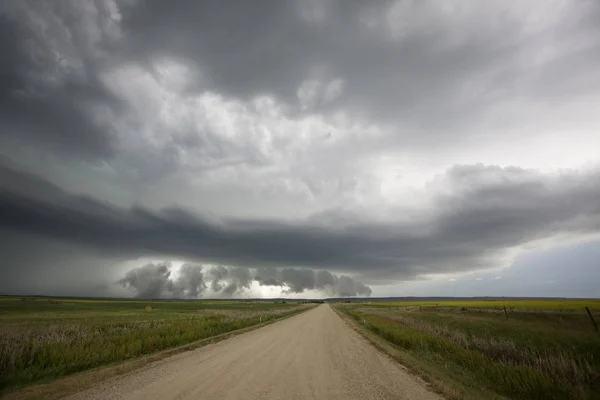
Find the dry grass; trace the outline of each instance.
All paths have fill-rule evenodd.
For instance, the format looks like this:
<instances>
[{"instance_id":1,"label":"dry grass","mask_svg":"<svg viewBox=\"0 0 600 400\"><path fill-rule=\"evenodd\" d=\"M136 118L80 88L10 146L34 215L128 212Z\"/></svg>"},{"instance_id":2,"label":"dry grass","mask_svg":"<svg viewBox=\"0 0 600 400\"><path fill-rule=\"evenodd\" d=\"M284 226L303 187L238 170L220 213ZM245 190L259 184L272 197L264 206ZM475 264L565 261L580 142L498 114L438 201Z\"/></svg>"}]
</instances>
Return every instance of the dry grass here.
<instances>
[{"instance_id":1,"label":"dry grass","mask_svg":"<svg viewBox=\"0 0 600 400\"><path fill-rule=\"evenodd\" d=\"M450 382L454 389L477 386L501 397L521 399L600 399L600 336L593 332L584 312L545 312L541 311L529 312L522 309L505 320L504 313L489 312L489 310L464 312L459 306L438 305L433 308L416 307L406 308L379 303L366 305L360 304L337 306L341 310L367 329L383 338L408 355L416 363L418 368L431 378ZM466 395L461 398L487 398Z\"/></svg>"},{"instance_id":2,"label":"dry grass","mask_svg":"<svg viewBox=\"0 0 600 400\"><path fill-rule=\"evenodd\" d=\"M528 310L545 311L571 311L582 310L585 306L589 307L592 311L600 311L600 300L492 300L482 301L460 300L458 301L412 301L371 303L370 306L375 307L379 306L384 308L395 307L404 307L413 310L421 308L421 310L425 309L441 311L444 309L449 309L464 308L468 310L503 312L504 306L510 311Z\"/></svg>"},{"instance_id":3,"label":"dry grass","mask_svg":"<svg viewBox=\"0 0 600 400\"><path fill-rule=\"evenodd\" d=\"M258 304L238 303L216 304L215 308L206 308L207 304L199 302L155 302L150 306L140 304L136 302L121 302L116 305L110 302L88 303L62 303L58 301L0 303L0 311L8 311L0 315L0 393L35 383L42 383L77 372L143 356L276 319L298 312L305 307L289 303L285 305L268 303ZM145 311L152 306L152 312Z\"/></svg>"}]
</instances>

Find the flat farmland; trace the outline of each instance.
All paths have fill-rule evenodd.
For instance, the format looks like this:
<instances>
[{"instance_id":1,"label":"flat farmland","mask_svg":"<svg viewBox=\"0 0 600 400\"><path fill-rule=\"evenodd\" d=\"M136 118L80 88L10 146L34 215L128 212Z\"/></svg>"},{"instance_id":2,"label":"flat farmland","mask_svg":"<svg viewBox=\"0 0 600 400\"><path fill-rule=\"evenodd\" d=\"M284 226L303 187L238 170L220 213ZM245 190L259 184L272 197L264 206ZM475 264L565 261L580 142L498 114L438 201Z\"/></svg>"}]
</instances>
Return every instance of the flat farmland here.
<instances>
[{"instance_id":1,"label":"flat farmland","mask_svg":"<svg viewBox=\"0 0 600 400\"><path fill-rule=\"evenodd\" d=\"M164 399L274 400L283 399L363 400L378 399L403 400L439 400L443 398L422 380L416 377L384 353L379 351L333 311L328 303L313 307L278 304L254 306L243 304L244 312L254 312L252 308L261 308L262 315L297 312L297 314L229 338L155 360L120 374L97 380L94 375L85 385L79 384L77 377L91 372L76 374L44 385L32 386L7 394L8 399L41 398L45 399L64 398L71 400L110 399L129 399L133 400ZM146 326L140 328L140 334L131 340L146 348L150 321L143 313ZM227 307L222 303L217 303L221 310L228 311L238 304L232 303ZM89 343L94 352L102 352L105 346ZM191 328L184 324L175 331L188 332ZM220 313L209 308L213 305L203 308L202 313ZM168 323L176 323L177 319L168 318ZM200 325L200 331L204 330L205 322ZM230 318L223 314L222 322ZM117 335L113 342L121 343ZM204 335L215 334L211 330Z\"/></svg>"},{"instance_id":2,"label":"flat farmland","mask_svg":"<svg viewBox=\"0 0 600 400\"><path fill-rule=\"evenodd\" d=\"M595 317L600 309L599 301L540 301L356 302L348 303L331 301L319 306L294 302L240 301L179 301L85 300L35 298L3 298L0 302L0 377L4 396L8 399L28 399L32 398L81 400L96 399L262 399L408 399L413 400L548 399L570 399L593 400L600 398L600 337L584 307Z\"/></svg>"},{"instance_id":3,"label":"flat farmland","mask_svg":"<svg viewBox=\"0 0 600 400\"><path fill-rule=\"evenodd\" d=\"M600 337L586 311L586 306L594 316L600 311L600 300L533 301L500 301L403 302L383 302L336 304L338 312L351 318L365 334L373 336L391 347L398 360L430 381L449 397L459 399L600 399Z\"/></svg>"},{"instance_id":4,"label":"flat farmland","mask_svg":"<svg viewBox=\"0 0 600 400\"><path fill-rule=\"evenodd\" d=\"M24 386L51 381L74 373L133 359L245 328L279 319L305 310L307 306L294 302L192 301L172 301L90 300L4 297L0 299L0 391L5 393Z\"/></svg>"}]
</instances>

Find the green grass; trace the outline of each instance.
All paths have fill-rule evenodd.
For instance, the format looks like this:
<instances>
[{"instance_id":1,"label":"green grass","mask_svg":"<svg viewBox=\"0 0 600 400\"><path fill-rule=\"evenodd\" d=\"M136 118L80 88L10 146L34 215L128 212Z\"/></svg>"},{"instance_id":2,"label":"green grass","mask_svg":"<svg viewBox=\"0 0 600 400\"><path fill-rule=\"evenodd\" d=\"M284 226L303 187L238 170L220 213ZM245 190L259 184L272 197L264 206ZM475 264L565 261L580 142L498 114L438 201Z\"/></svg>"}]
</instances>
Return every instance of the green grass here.
<instances>
[{"instance_id":1,"label":"green grass","mask_svg":"<svg viewBox=\"0 0 600 400\"><path fill-rule=\"evenodd\" d=\"M336 307L367 329L392 344L410 359L416 368L434 380L446 382L453 393L464 393L459 398L559 399L600 399L600 335L594 331L581 303L567 302L536 302L507 302L508 316L506 320L502 303L484 306L478 302L456 303L377 303L342 305ZM589 307L598 310L598 302L587 301ZM476 386L482 395L463 389Z\"/></svg>"},{"instance_id":2,"label":"green grass","mask_svg":"<svg viewBox=\"0 0 600 400\"><path fill-rule=\"evenodd\" d=\"M0 298L0 393L37 383L47 382L73 373L130 359L190 343L299 312L304 307L294 303L250 302L202 302L85 300L30 298ZM152 311L146 311L147 306L151 307Z\"/></svg>"}]
</instances>

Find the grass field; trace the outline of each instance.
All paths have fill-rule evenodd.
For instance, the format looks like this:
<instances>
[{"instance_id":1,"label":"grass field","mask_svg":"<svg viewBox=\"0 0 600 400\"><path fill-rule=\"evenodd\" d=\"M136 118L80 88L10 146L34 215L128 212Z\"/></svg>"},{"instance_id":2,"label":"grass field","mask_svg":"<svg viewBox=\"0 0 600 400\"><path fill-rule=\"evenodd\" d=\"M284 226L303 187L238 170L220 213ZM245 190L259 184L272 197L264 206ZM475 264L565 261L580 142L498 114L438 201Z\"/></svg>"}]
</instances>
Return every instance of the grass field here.
<instances>
[{"instance_id":1,"label":"grass field","mask_svg":"<svg viewBox=\"0 0 600 400\"><path fill-rule=\"evenodd\" d=\"M600 309L600 301L530 301L450 302L356 303L335 305L336 309L354 319L357 324L391 344L396 349L402 362L437 384L449 397L457 399L600 399L600 334L595 332L583 306L597 313Z\"/></svg>"},{"instance_id":2,"label":"grass field","mask_svg":"<svg viewBox=\"0 0 600 400\"><path fill-rule=\"evenodd\" d=\"M46 382L69 374L134 358L171 348L282 317L301 311L305 306L292 303L216 301L148 301L88 300L0 297L0 393L36 383Z\"/></svg>"}]
</instances>

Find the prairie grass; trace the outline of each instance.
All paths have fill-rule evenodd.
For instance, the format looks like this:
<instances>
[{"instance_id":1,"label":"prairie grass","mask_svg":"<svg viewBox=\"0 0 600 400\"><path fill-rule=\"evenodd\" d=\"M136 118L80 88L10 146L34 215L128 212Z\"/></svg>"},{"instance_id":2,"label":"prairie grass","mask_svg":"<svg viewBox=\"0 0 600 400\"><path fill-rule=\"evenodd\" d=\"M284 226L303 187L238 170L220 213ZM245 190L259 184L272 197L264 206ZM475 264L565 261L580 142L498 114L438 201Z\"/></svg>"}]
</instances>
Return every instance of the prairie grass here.
<instances>
[{"instance_id":1,"label":"prairie grass","mask_svg":"<svg viewBox=\"0 0 600 400\"><path fill-rule=\"evenodd\" d=\"M592 311L600 311L600 300L593 299L591 300L495 300L479 300L473 301L469 300L447 301L413 301L391 302L378 302L370 303L368 306L389 308L390 307L429 308L430 310L437 309L455 309L458 307L462 307L473 310L490 311L503 311L504 306L509 310L529 310L552 311L581 311L585 306L589 307Z\"/></svg>"},{"instance_id":2,"label":"prairie grass","mask_svg":"<svg viewBox=\"0 0 600 400\"><path fill-rule=\"evenodd\" d=\"M94 301L60 301L49 299L28 299L2 298L0 302L0 393L35 383L45 382L73 373L157 352L285 316L299 311L305 307L291 303L283 304L252 302L226 302Z\"/></svg>"},{"instance_id":3,"label":"prairie grass","mask_svg":"<svg viewBox=\"0 0 600 400\"><path fill-rule=\"evenodd\" d=\"M493 308L480 306L469 308L462 304L441 303L433 304L413 303L406 305L381 303L338 305L338 309L351 317L367 329L394 345L417 363L416 367L430 377L447 382L455 389L476 386L501 398L520 399L600 399L600 335L594 331L582 305L577 312L555 307L552 303L547 309L538 308L544 304L537 302L535 308L530 305L511 308L507 320L502 304L496 313ZM461 398L488 398L484 396L466 395ZM453 389L454 393L466 392Z\"/></svg>"}]
</instances>

